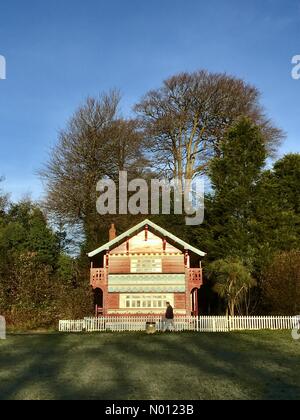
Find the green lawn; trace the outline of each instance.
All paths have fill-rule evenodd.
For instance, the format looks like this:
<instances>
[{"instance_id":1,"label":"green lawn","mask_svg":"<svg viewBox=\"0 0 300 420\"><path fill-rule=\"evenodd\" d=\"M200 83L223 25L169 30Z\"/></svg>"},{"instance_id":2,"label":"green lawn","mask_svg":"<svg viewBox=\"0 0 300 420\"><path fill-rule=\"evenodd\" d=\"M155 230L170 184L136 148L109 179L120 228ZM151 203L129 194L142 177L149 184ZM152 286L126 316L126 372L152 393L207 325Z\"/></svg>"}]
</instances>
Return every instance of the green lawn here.
<instances>
[{"instance_id":1,"label":"green lawn","mask_svg":"<svg viewBox=\"0 0 300 420\"><path fill-rule=\"evenodd\" d=\"M300 343L292 340L290 332L258 332L254 333L220 334L194 334L190 333L149 336L141 334L97 334L61 335L57 334L41 335L10 335L6 341L0 341L0 399L147 399L300 399Z\"/></svg>"}]
</instances>

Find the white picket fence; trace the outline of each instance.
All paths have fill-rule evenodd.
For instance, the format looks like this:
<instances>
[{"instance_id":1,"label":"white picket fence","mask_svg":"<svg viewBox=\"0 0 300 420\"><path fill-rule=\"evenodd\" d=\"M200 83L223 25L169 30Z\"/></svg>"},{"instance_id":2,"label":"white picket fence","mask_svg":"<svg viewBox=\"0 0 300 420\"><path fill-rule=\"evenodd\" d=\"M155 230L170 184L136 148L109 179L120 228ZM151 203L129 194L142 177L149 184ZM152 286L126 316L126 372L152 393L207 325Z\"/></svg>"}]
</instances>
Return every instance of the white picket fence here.
<instances>
[{"instance_id":1,"label":"white picket fence","mask_svg":"<svg viewBox=\"0 0 300 420\"><path fill-rule=\"evenodd\" d=\"M295 326L297 322L297 318L293 317L273 316L263 317L229 317L219 316L217 317L211 316L191 317L183 316L179 316L174 319L175 332L189 331L200 332L223 332L253 330L292 330ZM59 331L62 332L123 332L138 332L145 331L147 322L155 322L157 331L162 331L164 326L162 317L101 317L99 318L87 318L77 321L64 320L59 322Z\"/></svg>"}]
</instances>

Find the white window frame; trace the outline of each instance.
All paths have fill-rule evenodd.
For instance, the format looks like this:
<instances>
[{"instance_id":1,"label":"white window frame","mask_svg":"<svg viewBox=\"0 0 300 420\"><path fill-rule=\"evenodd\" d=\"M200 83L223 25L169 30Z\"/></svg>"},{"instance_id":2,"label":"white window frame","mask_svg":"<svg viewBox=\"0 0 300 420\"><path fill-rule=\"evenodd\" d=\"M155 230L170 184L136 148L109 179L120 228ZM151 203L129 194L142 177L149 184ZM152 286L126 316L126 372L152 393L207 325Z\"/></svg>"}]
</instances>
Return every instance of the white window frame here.
<instances>
[{"instance_id":1,"label":"white window frame","mask_svg":"<svg viewBox=\"0 0 300 420\"><path fill-rule=\"evenodd\" d=\"M174 305L174 294L157 294L124 294L120 295L120 309L125 309L130 310L134 309L141 310L154 310L152 309L161 310L165 310L166 302L170 302L173 307Z\"/></svg>"}]
</instances>

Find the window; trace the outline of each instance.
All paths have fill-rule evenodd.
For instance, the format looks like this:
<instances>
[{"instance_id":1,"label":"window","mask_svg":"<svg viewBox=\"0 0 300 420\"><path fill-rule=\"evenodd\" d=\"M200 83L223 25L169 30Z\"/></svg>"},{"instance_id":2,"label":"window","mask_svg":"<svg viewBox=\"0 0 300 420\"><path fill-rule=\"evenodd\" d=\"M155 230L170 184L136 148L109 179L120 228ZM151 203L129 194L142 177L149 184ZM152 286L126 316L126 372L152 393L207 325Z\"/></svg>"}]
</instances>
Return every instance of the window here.
<instances>
[{"instance_id":1,"label":"window","mask_svg":"<svg viewBox=\"0 0 300 420\"><path fill-rule=\"evenodd\" d=\"M132 258L131 261L131 273L162 273L162 259L160 258L151 258L145 257L147 258Z\"/></svg>"},{"instance_id":2,"label":"window","mask_svg":"<svg viewBox=\"0 0 300 420\"><path fill-rule=\"evenodd\" d=\"M174 298L173 295L122 295L121 298L121 308L132 309L164 309L166 305L166 301L167 302L173 303Z\"/></svg>"}]
</instances>

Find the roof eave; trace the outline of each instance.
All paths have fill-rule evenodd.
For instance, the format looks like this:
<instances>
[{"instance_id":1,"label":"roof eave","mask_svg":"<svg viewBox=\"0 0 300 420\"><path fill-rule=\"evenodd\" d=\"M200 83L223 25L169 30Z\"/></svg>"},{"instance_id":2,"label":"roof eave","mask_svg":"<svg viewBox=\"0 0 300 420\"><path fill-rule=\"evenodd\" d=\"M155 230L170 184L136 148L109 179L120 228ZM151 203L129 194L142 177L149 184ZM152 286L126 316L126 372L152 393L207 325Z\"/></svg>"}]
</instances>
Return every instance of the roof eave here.
<instances>
[{"instance_id":1,"label":"roof eave","mask_svg":"<svg viewBox=\"0 0 300 420\"><path fill-rule=\"evenodd\" d=\"M202 256L200 257L205 257L207 254L188 244L166 230L147 219L134 227L130 229L113 240L107 243L101 247L87 254L90 259L94 257L102 252L108 251L115 245L116 245L124 239L128 238L134 233L140 229L147 225L151 227L165 236L168 237L176 243L182 246L184 249L189 250L197 255Z\"/></svg>"}]
</instances>

